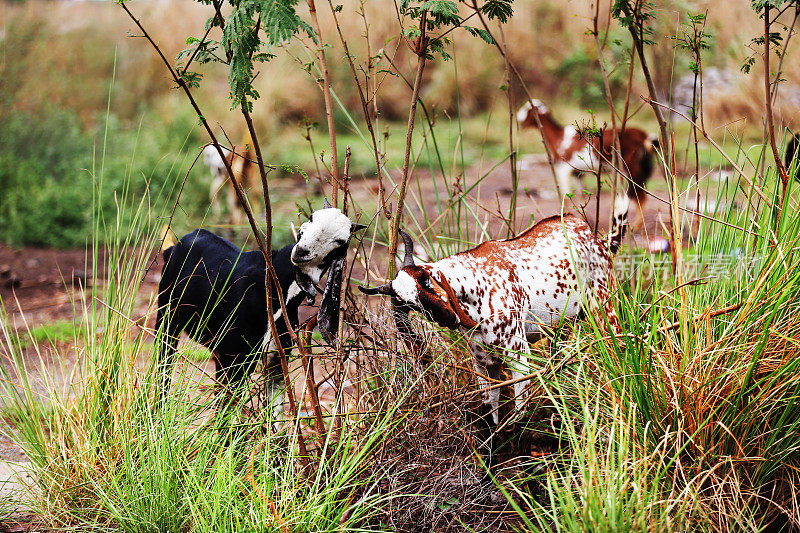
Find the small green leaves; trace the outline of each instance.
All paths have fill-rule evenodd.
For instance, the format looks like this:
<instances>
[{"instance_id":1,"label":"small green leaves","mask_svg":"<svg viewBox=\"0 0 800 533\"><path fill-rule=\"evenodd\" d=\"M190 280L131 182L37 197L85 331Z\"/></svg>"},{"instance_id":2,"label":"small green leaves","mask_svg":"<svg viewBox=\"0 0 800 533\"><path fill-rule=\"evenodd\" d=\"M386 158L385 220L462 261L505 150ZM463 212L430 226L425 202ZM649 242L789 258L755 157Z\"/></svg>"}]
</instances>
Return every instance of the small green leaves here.
<instances>
[{"instance_id":1,"label":"small green leaves","mask_svg":"<svg viewBox=\"0 0 800 533\"><path fill-rule=\"evenodd\" d=\"M484 29L467 26L464 26L464 29L474 36L479 37L483 40L488 44L492 45L496 44L490 33Z\"/></svg>"},{"instance_id":2,"label":"small green leaves","mask_svg":"<svg viewBox=\"0 0 800 533\"><path fill-rule=\"evenodd\" d=\"M441 26L446 26L451 25L456 26L460 25L462 21L459 15L456 3L450 0L427 0L418 8L427 12L429 17L428 22L431 29Z\"/></svg>"},{"instance_id":3,"label":"small green leaves","mask_svg":"<svg viewBox=\"0 0 800 533\"><path fill-rule=\"evenodd\" d=\"M706 17L705 13L687 13L688 22L683 23L681 35L673 37L676 42L676 47L688 51L691 55L691 60L687 66L690 72L700 76L701 70L701 52L710 48L710 42L713 36L705 29Z\"/></svg>"},{"instance_id":4,"label":"small green leaves","mask_svg":"<svg viewBox=\"0 0 800 533\"><path fill-rule=\"evenodd\" d=\"M406 28L403 33L409 39L415 39L421 36L421 32L420 28L416 27L409 27L411 28Z\"/></svg>"},{"instance_id":5,"label":"small green leaves","mask_svg":"<svg viewBox=\"0 0 800 533\"><path fill-rule=\"evenodd\" d=\"M316 42L316 36L310 26L297 15L295 8L298 0L262 0L261 2L257 2L260 6L259 13L262 20L262 26L268 37L268 45L277 45L289 40L300 31L304 32Z\"/></svg>"},{"instance_id":6,"label":"small green leaves","mask_svg":"<svg viewBox=\"0 0 800 533\"><path fill-rule=\"evenodd\" d=\"M612 16L618 20L622 26L627 28L631 32L637 35L642 44L647 45L651 45L655 42L649 38L655 32L649 23L655 18L655 6L653 2L634 0L614 0L611 12Z\"/></svg>"},{"instance_id":7,"label":"small green leaves","mask_svg":"<svg viewBox=\"0 0 800 533\"><path fill-rule=\"evenodd\" d=\"M752 68L756 64L756 59L754 55L746 57L740 70L746 74L749 74Z\"/></svg>"},{"instance_id":8,"label":"small green leaves","mask_svg":"<svg viewBox=\"0 0 800 533\"><path fill-rule=\"evenodd\" d=\"M178 71L178 75L181 80L185 82L187 86L191 88L195 88L199 87L199 84L202 79L202 74L196 72L186 71Z\"/></svg>"},{"instance_id":9,"label":"small green leaves","mask_svg":"<svg viewBox=\"0 0 800 533\"><path fill-rule=\"evenodd\" d=\"M688 13L687 15L690 23L695 25L702 24L705 22L706 17L705 13L701 13L697 14Z\"/></svg>"},{"instance_id":10,"label":"small green leaves","mask_svg":"<svg viewBox=\"0 0 800 533\"><path fill-rule=\"evenodd\" d=\"M422 36L422 28L423 14L425 22L424 26L427 42L423 44L423 50L414 50L418 53L425 53L426 59L433 59L437 54L445 60L449 60L450 56L445 49L453 43L447 35L456 28L463 28L472 35L481 39L488 44L496 44L490 33L485 29L463 25L467 18L461 16L458 3L452 0L402 0L399 7L402 14L420 22L415 26L403 28L403 35L409 40L414 40ZM491 20L497 20L504 24L513 13L511 6L513 0L488 0L481 6L473 6ZM438 30L440 35L430 34Z\"/></svg>"},{"instance_id":11,"label":"small green leaves","mask_svg":"<svg viewBox=\"0 0 800 533\"><path fill-rule=\"evenodd\" d=\"M513 14L512 4L513 0L487 0L481 10L490 20L497 20L501 23L507 23Z\"/></svg>"},{"instance_id":12,"label":"small green leaves","mask_svg":"<svg viewBox=\"0 0 800 533\"><path fill-rule=\"evenodd\" d=\"M780 9L786 4L790 4L797 3L797 0L751 0L751 5L754 10L758 13L763 12L764 8L776 9Z\"/></svg>"}]
</instances>

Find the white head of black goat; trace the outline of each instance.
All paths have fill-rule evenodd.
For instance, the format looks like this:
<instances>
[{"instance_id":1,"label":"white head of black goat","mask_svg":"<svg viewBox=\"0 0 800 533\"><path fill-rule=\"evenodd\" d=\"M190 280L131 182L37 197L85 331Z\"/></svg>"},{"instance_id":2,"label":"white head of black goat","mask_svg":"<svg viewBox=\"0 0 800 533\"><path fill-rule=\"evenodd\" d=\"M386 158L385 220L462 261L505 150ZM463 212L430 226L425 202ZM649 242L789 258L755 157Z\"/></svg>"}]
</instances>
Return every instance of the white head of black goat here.
<instances>
[{"instance_id":1,"label":"white head of black goat","mask_svg":"<svg viewBox=\"0 0 800 533\"><path fill-rule=\"evenodd\" d=\"M309 303L313 303L316 292L314 284L318 283L322 275L332 267L336 261L342 262L346 255L352 233L367 227L361 224L354 223L343 213L337 208L332 207L326 198L323 204L323 208L312 213L309 220L301 225L297 237L297 242L291 252L291 261L296 268L296 281L307 297Z\"/></svg>"}]
</instances>

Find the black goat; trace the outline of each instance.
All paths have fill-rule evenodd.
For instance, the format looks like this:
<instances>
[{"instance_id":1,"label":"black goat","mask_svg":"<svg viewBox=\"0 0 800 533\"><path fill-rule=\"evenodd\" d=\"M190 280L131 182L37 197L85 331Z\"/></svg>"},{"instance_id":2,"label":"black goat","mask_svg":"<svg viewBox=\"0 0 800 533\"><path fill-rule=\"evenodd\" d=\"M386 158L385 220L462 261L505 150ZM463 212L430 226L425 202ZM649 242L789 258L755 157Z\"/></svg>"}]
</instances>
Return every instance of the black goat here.
<instances>
[{"instance_id":1,"label":"black goat","mask_svg":"<svg viewBox=\"0 0 800 533\"><path fill-rule=\"evenodd\" d=\"M222 384L239 384L265 354L265 373L270 387L273 391L282 389L280 363L273 351L272 336L268 326L265 283L266 263L260 251L244 252L226 240L204 229L198 229L181 238L176 244L163 252L165 264L159 286L157 321L156 326L164 337L158 344L158 355L162 373L162 392L168 390L177 342L182 331L194 340L209 347L215 355L217 381ZM332 264L344 264L351 234L365 226L353 224L340 210L330 207L326 200L325 208L313 213L310 220L301 226L297 243L272 252L272 261L279 287L272 281L272 305L279 341L287 353L291 348L291 340L277 294L278 288L283 296L289 322L294 329L298 324L298 308L305 297L310 305L315 301L316 292L315 285ZM327 284L329 292L337 291L341 282L341 268L336 268L339 278L337 282ZM338 306L327 305L328 312L338 312Z\"/></svg>"}]
</instances>

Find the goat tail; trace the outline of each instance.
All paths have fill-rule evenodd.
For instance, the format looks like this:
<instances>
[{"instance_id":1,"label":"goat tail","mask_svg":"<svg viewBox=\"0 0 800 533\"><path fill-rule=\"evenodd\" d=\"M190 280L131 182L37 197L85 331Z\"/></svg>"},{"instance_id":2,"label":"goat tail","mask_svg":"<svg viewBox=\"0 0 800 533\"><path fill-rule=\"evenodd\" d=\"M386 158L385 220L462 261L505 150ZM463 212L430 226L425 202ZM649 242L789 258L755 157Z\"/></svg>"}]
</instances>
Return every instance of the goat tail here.
<instances>
[{"instance_id":1,"label":"goat tail","mask_svg":"<svg viewBox=\"0 0 800 533\"><path fill-rule=\"evenodd\" d=\"M660 144L657 136L653 135L649 135L643 142L642 146L637 150L638 168L638 172L633 172L630 180L628 184L627 194L629 199L634 201L640 205L644 202L646 194L646 184L653 172L655 167L654 159L656 150L660 149Z\"/></svg>"},{"instance_id":2,"label":"goat tail","mask_svg":"<svg viewBox=\"0 0 800 533\"><path fill-rule=\"evenodd\" d=\"M609 249L612 255L617 253L627 230L628 222L628 214L630 203L630 199L624 195L620 195L616 198L615 205L615 210L611 230L607 238Z\"/></svg>"},{"instance_id":3,"label":"goat tail","mask_svg":"<svg viewBox=\"0 0 800 533\"><path fill-rule=\"evenodd\" d=\"M652 134L647 137L644 143L644 147L647 153L652 154L657 150L660 149L660 142L657 135Z\"/></svg>"},{"instance_id":4,"label":"goat tail","mask_svg":"<svg viewBox=\"0 0 800 533\"><path fill-rule=\"evenodd\" d=\"M797 150L800 148L800 133L795 134L787 130L789 134L789 139L786 146L784 157L784 164L788 172L790 172L795 159L800 158L800 151ZM799 172L795 178L800 179L800 174Z\"/></svg>"}]
</instances>

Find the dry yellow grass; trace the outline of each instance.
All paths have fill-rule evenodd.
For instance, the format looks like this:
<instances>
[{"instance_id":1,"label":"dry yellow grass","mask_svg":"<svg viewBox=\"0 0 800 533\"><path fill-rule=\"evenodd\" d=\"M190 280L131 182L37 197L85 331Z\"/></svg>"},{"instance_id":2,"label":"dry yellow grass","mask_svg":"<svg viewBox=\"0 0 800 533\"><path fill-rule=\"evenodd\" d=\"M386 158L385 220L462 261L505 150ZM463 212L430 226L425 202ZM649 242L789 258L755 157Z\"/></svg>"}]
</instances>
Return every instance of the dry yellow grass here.
<instances>
[{"instance_id":1,"label":"dry yellow grass","mask_svg":"<svg viewBox=\"0 0 800 533\"><path fill-rule=\"evenodd\" d=\"M105 107L116 55L116 79L113 106L119 116L134 118L142 108L153 105L168 116L174 103L166 96L173 90L162 65L144 40L127 36L134 26L115 3L47 3L38 1L0 6L0 24L5 30L1 65L4 91L11 85L17 107L40 108L48 104L76 109L86 122ZM591 26L592 1L516 1L514 18L504 30L505 44L531 92L556 107L575 107L570 93L574 88L556 72L568 57L581 50L594 59L594 43L587 31ZM681 15L708 10L708 29L715 37L704 64L736 73L750 50L746 47L761 30L761 23L746 1L711 0L688 2L671 0L659 3L654 46L648 52L657 84L664 92L686 70L687 56L674 50L673 36L680 31ZM422 98L439 112L474 114L505 104L503 61L495 49L462 31L452 32L454 62L438 61L427 69ZM345 0L338 20L358 65L365 65L368 53L374 57L378 107L388 119L402 119L411 91L401 78L390 74L389 56L408 79L415 61L399 38L400 26L392 0L364 2L367 25L359 13L361 1ZM322 122L325 116L321 95L313 77L302 68L313 56L301 43L294 43L260 68L256 86L262 96L254 114L260 127L273 133L306 117ZM170 1L131 3L131 8L171 60L184 45L185 38L200 31L211 9L198 3ZM724 97L709 96L705 107L711 128L744 118L760 127L762 113L762 68L759 62L750 76L746 76ZM328 5L320 3L320 20L332 70L333 88L348 110L359 116L360 104ZM206 75L198 95L204 110L234 136L241 136L238 114L229 113L227 80L223 66L215 65L198 67ZM793 42L783 66L786 85L800 85L800 62L792 60L800 41ZM796 125L797 104L784 99L780 92L777 108L778 121ZM637 69L633 93L634 105L645 91ZM626 34L611 20L612 38ZM601 12L602 26L607 21L607 9ZM519 98L524 92L512 86ZM368 27L369 47L364 33Z\"/></svg>"}]
</instances>

